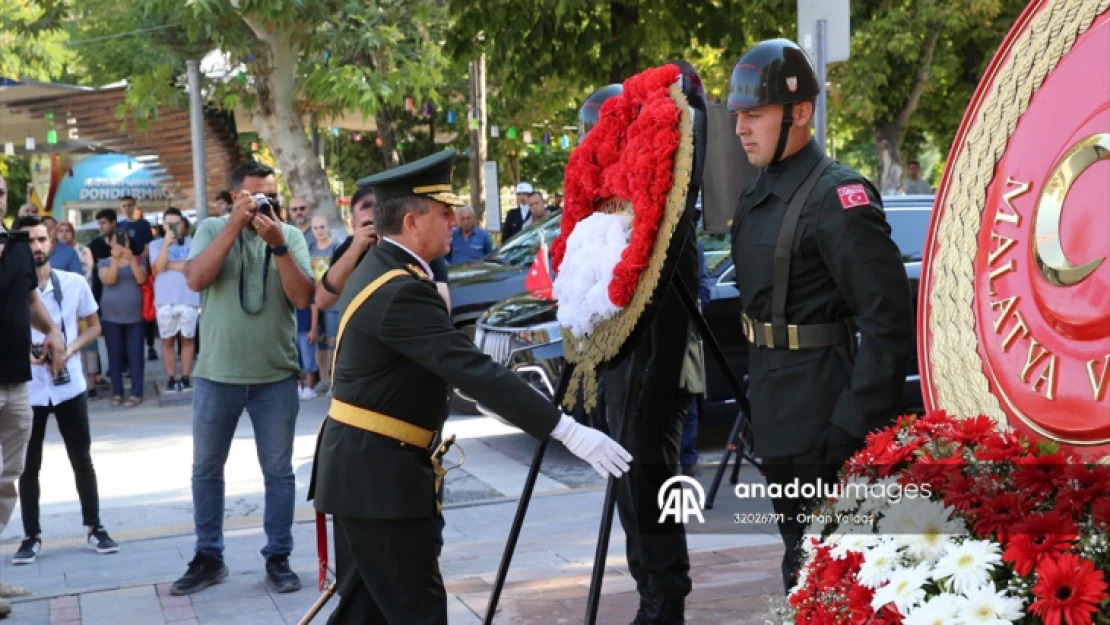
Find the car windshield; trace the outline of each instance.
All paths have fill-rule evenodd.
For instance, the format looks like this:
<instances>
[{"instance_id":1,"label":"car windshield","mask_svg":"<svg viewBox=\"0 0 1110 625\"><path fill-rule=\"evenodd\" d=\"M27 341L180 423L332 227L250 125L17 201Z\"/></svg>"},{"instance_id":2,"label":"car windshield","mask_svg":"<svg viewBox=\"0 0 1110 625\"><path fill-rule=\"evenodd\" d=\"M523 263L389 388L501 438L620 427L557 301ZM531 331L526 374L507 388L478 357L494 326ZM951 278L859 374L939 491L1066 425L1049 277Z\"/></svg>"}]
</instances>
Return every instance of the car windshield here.
<instances>
[{"instance_id":1,"label":"car windshield","mask_svg":"<svg viewBox=\"0 0 1110 625\"><path fill-rule=\"evenodd\" d=\"M893 240L901 252L904 262L919 262L923 260L924 250L931 217L931 209L927 207L891 207L886 209L887 220L891 227Z\"/></svg>"},{"instance_id":2,"label":"car windshield","mask_svg":"<svg viewBox=\"0 0 1110 625\"><path fill-rule=\"evenodd\" d=\"M555 213L544 220L527 228L511 239L491 255L488 260L492 262L514 266L526 265L531 264L540 245L541 234L549 247L560 232L561 213Z\"/></svg>"}]
</instances>

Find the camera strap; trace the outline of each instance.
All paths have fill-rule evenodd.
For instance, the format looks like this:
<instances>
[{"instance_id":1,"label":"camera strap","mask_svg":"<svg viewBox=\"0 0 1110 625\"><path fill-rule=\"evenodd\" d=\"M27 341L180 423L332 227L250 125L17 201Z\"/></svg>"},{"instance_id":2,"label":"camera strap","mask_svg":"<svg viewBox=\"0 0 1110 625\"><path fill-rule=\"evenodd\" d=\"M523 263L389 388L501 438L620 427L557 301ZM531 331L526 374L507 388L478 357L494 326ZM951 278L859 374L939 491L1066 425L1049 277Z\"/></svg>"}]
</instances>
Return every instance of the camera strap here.
<instances>
[{"instance_id":1,"label":"camera strap","mask_svg":"<svg viewBox=\"0 0 1110 625\"><path fill-rule=\"evenodd\" d=\"M50 270L50 279L53 290L53 296L59 308L61 321L61 332L64 340L68 342L64 321L65 317L64 310L62 306L63 298L62 288L59 280L54 270Z\"/></svg>"},{"instance_id":2,"label":"camera strap","mask_svg":"<svg viewBox=\"0 0 1110 625\"><path fill-rule=\"evenodd\" d=\"M248 309L246 301L245 271L247 263L247 253L245 249L246 242L241 231L238 236L241 262L239 278L239 296L242 310L249 315L255 315L260 313L264 307L266 301L268 277L269 266L271 258L271 249L267 246L264 254L264 258L262 280L262 302L256 311Z\"/></svg>"}]
</instances>

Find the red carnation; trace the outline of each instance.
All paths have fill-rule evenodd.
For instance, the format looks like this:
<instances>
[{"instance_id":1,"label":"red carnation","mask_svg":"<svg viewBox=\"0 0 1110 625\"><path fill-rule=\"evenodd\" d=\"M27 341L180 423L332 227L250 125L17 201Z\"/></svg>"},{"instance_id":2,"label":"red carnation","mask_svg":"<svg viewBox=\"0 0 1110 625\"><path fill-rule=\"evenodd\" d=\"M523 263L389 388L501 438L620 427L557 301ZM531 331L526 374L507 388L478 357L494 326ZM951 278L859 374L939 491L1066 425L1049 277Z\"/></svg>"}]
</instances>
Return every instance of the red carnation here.
<instances>
[{"instance_id":1,"label":"red carnation","mask_svg":"<svg viewBox=\"0 0 1110 625\"><path fill-rule=\"evenodd\" d=\"M1103 573L1095 569L1092 562L1071 553L1065 553L1043 560L1037 571L1037 581L1033 588L1033 593L1036 599L1030 606L1031 612L1041 618L1046 625L1092 625L1092 615L1107 596L1107 585L1103 578Z\"/></svg>"},{"instance_id":2,"label":"red carnation","mask_svg":"<svg viewBox=\"0 0 1110 625\"><path fill-rule=\"evenodd\" d=\"M1052 557L1066 552L1078 536L1077 528L1073 521L1056 512L1034 514L1016 524L1013 531L1009 533L1007 546L1002 555L1003 560L1012 565L1017 573L1026 577L1033 569Z\"/></svg>"}]
</instances>

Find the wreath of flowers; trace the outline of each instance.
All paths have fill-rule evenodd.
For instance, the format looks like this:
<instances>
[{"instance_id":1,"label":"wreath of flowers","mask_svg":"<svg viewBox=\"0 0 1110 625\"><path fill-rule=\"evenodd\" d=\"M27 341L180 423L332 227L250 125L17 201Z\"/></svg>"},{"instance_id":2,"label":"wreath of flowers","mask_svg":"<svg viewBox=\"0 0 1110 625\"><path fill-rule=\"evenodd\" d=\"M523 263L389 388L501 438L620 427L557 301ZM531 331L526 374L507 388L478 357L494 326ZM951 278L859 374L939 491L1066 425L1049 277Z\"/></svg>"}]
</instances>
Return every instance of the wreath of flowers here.
<instances>
[{"instance_id":1,"label":"wreath of flowers","mask_svg":"<svg viewBox=\"0 0 1110 625\"><path fill-rule=\"evenodd\" d=\"M567 389L565 405L572 408L581 384L586 386L584 397L588 410L596 394L595 368L615 356L630 335L656 289L671 238L682 213L692 169L693 149L692 125L685 98L676 82L681 70L670 64L640 72L623 83L623 93L607 100L602 107L599 121L569 158L565 176L565 202L560 234L551 246L552 267L557 273L566 253L568 238L577 224L596 212L603 200L622 200L631 206L632 220L630 239L614 269L608 289L609 300L621 310L614 316L598 323L584 340L577 339L563 328L564 351L568 360L579 365Z\"/></svg>"},{"instance_id":2,"label":"wreath of flowers","mask_svg":"<svg viewBox=\"0 0 1110 625\"><path fill-rule=\"evenodd\" d=\"M1032 442L1011 432L997 432L995 422L985 415L963 421L937 411L922 417L903 417L893 426L868 436L865 447L846 464L838 499L832 497L815 510L821 520L810 526L803 546L807 554L798 582L789 595L788 623L811 625L934 624L1110 625L1110 465L1085 463L1046 441ZM878 485L916 488L924 497L896 501L859 492ZM864 488L854 491L846 489L853 483Z\"/></svg>"}]
</instances>

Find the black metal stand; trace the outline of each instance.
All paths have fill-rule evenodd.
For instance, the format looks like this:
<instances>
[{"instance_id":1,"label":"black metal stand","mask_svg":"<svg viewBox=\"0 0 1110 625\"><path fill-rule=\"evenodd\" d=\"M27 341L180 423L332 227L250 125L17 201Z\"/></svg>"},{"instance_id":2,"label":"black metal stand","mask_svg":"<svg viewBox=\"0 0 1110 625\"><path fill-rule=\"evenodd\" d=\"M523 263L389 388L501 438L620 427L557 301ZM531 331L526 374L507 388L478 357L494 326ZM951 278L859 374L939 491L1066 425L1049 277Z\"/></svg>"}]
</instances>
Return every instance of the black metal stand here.
<instances>
[{"instance_id":1,"label":"black metal stand","mask_svg":"<svg viewBox=\"0 0 1110 625\"><path fill-rule=\"evenodd\" d=\"M709 508L732 452L736 451L738 458L732 478L734 483L738 480L740 459L745 459L758 468L759 464L752 458L740 433L750 407L744 386L732 370L723 351L686 287L684 279L675 273L677 283L673 283L711 354L718 362L740 409L730 437L725 457L718 469L707 503ZM507 575L546 448L549 439L545 439L536 449L491 593L483 625L491 625ZM595 625L617 498L617 480L611 476L608 480L586 609L585 625ZM564 368L553 397L556 406L561 405L574 366L568 362ZM632 399L639 391L630 384L625 399L625 414L620 425L611 435L628 450L630 448L622 438L625 430L623 420L628 414Z\"/></svg>"},{"instance_id":2,"label":"black metal stand","mask_svg":"<svg viewBox=\"0 0 1110 625\"><path fill-rule=\"evenodd\" d=\"M534 453L518 507L507 541L492 590L483 624L491 625L515 550L546 449L550 438L542 440ZM560 407L575 366L568 362L564 367L552 399L555 406Z\"/></svg>"}]
</instances>

